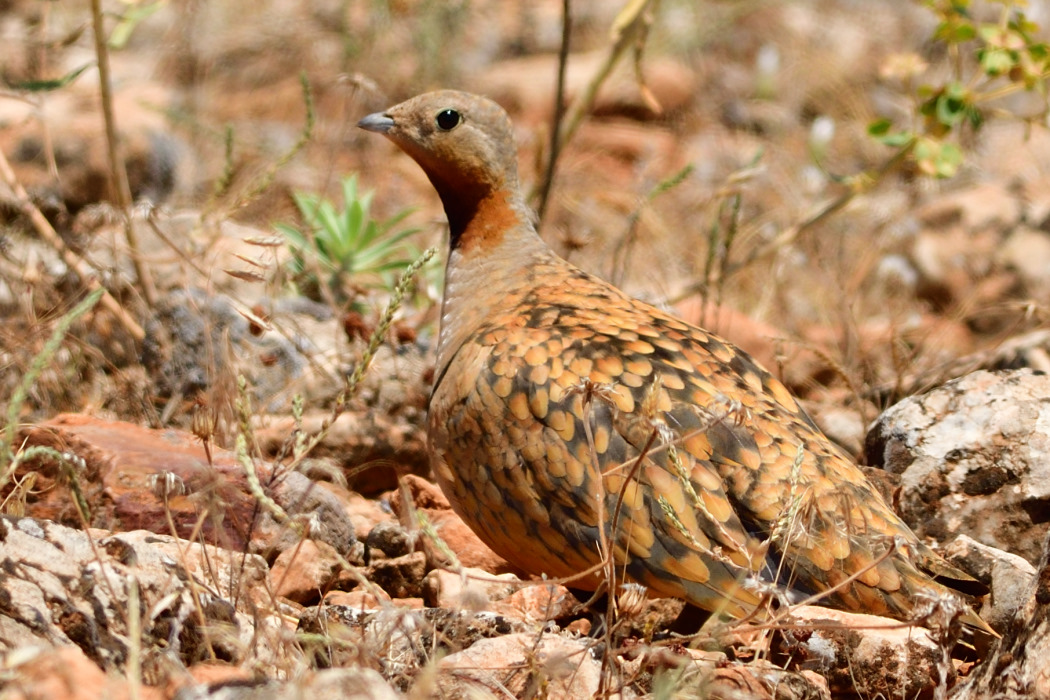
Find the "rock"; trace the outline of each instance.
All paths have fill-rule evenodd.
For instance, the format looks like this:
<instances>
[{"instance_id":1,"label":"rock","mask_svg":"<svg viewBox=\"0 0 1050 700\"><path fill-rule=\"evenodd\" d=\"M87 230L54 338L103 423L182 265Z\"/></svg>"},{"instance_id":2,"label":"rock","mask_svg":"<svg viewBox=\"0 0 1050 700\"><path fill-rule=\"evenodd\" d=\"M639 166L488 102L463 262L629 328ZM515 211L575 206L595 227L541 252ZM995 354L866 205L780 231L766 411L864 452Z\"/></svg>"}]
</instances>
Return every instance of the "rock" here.
<instances>
[{"instance_id":1,"label":"rock","mask_svg":"<svg viewBox=\"0 0 1050 700\"><path fill-rule=\"evenodd\" d=\"M991 370L1000 369L1013 369L1030 368L1039 372L1050 373L1050 330L1036 330L1008 339L996 348L990 357L981 358L983 368Z\"/></svg>"},{"instance_id":2,"label":"rock","mask_svg":"<svg viewBox=\"0 0 1050 700\"><path fill-rule=\"evenodd\" d=\"M457 514L450 510L419 509L434 529L444 546L437 544L430 536L422 535L423 549L432 568L451 564L444 547L453 552L460 566L484 570L493 576L505 573L519 573L516 569L493 551L467 526Z\"/></svg>"},{"instance_id":3,"label":"rock","mask_svg":"<svg viewBox=\"0 0 1050 700\"><path fill-rule=\"evenodd\" d=\"M385 509L379 501L365 497L354 491L349 491L333 484L322 482L320 485L327 490L332 491L342 502L353 525L358 539L364 540L372 529L381 522L391 520L392 514L389 509Z\"/></svg>"},{"instance_id":4,"label":"rock","mask_svg":"<svg viewBox=\"0 0 1050 700\"><path fill-rule=\"evenodd\" d=\"M968 230L973 230L994 227L1009 228L1017 223L1022 212L1019 199L1009 191L1006 184L997 182L986 182L937 196L921 206L914 214L923 225L934 228L943 228L952 224L960 224Z\"/></svg>"},{"instance_id":5,"label":"rock","mask_svg":"<svg viewBox=\"0 0 1050 700\"><path fill-rule=\"evenodd\" d=\"M919 296L932 304L935 310L942 311L964 300L971 305L975 302L974 297L980 289L976 285L977 281L987 277L992 270L997 250L1002 242L1002 236L998 228L986 228L975 230L956 223L943 228L922 230L915 237L910 250L909 259L918 275L916 290ZM980 294L981 300L988 297L984 294Z\"/></svg>"},{"instance_id":6,"label":"rock","mask_svg":"<svg viewBox=\"0 0 1050 700\"><path fill-rule=\"evenodd\" d=\"M521 574L491 549L451 510L450 502L437 485L415 475L407 475L401 481L419 515L423 515L440 540L440 544L424 533L421 539L423 550L426 554L429 568L443 568L452 564L446 550L451 550L459 565L484 570L493 575L508 573ZM413 523L416 517L404 512L401 495L393 494L387 499L403 524L411 516Z\"/></svg>"},{"instance_id":7,"label":"rock","mask_svg":"<svg viewBox=\"0 0 1050 700\"><path fill-rule=\"evenodd\" d=\"M316 604L322 594L331 584L343 567L338 554L331 546L323 542L306 539L297 547L290 547L279 554L271 569L270 576L275 594L304 605Z\"/></svg>"},{"instance_id":8,"label":"rock","mask_svg":"<svg viewBox=\"0 0 1050 700\"><path fill-rule=\"evenodd\" d=\"M265 585L267 566L259 556L231 552L141 531L113 534L95 529L88 533L38 519L0 517L0 564L4 614L0 618L0 650L76 646L101 670L123 672L128 658L127 624L132 582L137 583L143 648L148 651L158 645L186 665L208 658L236 661L250 645L259 663L274 661L268 639L278 623L260 611L260 605L269 608L270 596ZM143 654L143 674L154 678L165 667L160 655ZM229 590L237 593L228 600L221 595Z\"/></svg>"},{"instance_id":9,"label":"rock","mask_svg":"<svg viewBox=\"0 0 1050 700\"><path fill-rule=\"evenodd\" d=\"M406 475L401 481L401 485L407 492L413 505L417 508L425 509L450 510L451 504L438 485L424 478L414 475ZM388 499L396 515L401 515L401 499L394 494Z\"/></svg>"},{"instance_id":10,"label":"rock","mask_svg":"<svg viewBox=\"0 0 1050 700\"><path fill-rule=\"evenodd\" d=\"M386 607L374 611L337 605L305 609L300 618L297 632L308 636L303 640L303 648L312 664L322 668L333 667L361 666L380 668L386 677L391 678L414 672L431 662L430 654L437 649L457 651L467 648L481 638L498 637L522 631L520 624L493 613L483 612L474 613L435 608L409 610Z\"/></svg>"},{"instance_id":11,"label":"rock","mask_svg":"<svg viewBox=\"0 0 1050 700\"><path fill-rule=\"evenodd\" d=\"M415 538L413 534L408 532L396 520L387 520L377 524L368 534L365 543L366 548L370 552L377 550L385 557L390 558L406 555L413 551Z\"/></svg>"},{"instance_id":12,"label":"rock","mask_svg":"<svg viewBox=\"0 0 1050 700\"><path fill-rule=\"evenodd\" d=\"M396 487L399 476L404 474L423 475L429 474L429 458L426 450L425 435L417 422L410 421L406 416L392 415L380 410L369 409L341 414L331 425L325 437L312 453L313 457L333 459L347 475L348 486L366 496L373 496ZM257 419L255 433L264 454L274 456L296 425L290 416L262 416ZM331 418L328 412L311 412L303 417L302 426L304 432L311 434L318 432L324 422Z\"/></svg>"},{"instance_id":13,"label":"rock","mask_svg":"<svg viewBox=\"0 0 1050 700\"><path fill-rule=\"evenodd\" d=\"M954 695L955 700L982 700L987 697L1005 700L1050 700L1050 536L1044 542L1036 574L1030 581L1024 596L1025 602L1006 626L1003 638L997 647L992 648L996 656L979 666Z\"/></svg>"},{"instance_id":14,"label":"rock","mask_svg":"<svg viewBox=\"0 0 1050 700\"><path fill-rule=\"evenodd\" d=\"M559 584L530 582L492 605L493 610L511 619L518 620L527 625L543 624L548 621L563 620L570 617L576 612L578 605L577 600L567 588Z\"/></svg>"},{"instance_id":15,"label":"rock","mask_svg":"<svg viewBox=\"0 0 1050 700\"><path fill-rule=\"evenodd\" d=\"M339 668L297 674L290 680L269 680L262 678L251 678L223 683L206 684L200 683L182 688L176 696L177 700L300 700L305 697L314 700L397 700L402 697L376 670L365 668Z\"/></svg>"},{"instance_id":16,"label":"rock","mask_svg":"<svg viewBox=\"0 0 1050 700\"><path fill-rule=\"evenodd\" d=\"M48 118L50 125L45 132L39 119L26 120L18 125L9 125L4 136L5 150L11 154L11 165L18 179L39 203L57 202L61 204L62 215L75 214L88 206L102 202L117 202L118 198L110 186L111 178L100 111L82 105L71 112L79 116L69 119ZM155 115L143 118L147 111L125 96L121 139L131 195L134 201L147 200L154 204L161 204L179 187L186 188L185 176L188 147ZM48 147L52 151L61 173L61 178L54 178L48 165ZM44 206L44 211L61 227L69 221ZM129 117L140 123L126 123Z\"/></svg>"},{"instance_id":17,"label":"rock","mask_svg":"<svg viewBox=\"0 0 1050 700\"><path fill-rule=\"evenodd\" d=\"M197 289L176 289L159 300L152 316L145 325L146 336L142 348L142 361L154 383L154 391L159 398L191 401L221 383L232 384L234 378L243 375L251 388L255 400L271 411L290 408L289 384L303 375L308 362L308 355L281 334L256 332L241 311L243 306L228 296Z\"/></svg>"},{"instance_id":18,"label":"rock","mask_svg":"<svg viewBox=\"0 0 1050 700\"><path fill-rule=\"evenodd\" d=\"M96 700L103 697L109 700L161 700L165 695L158 689L138 685L133 695L131 686L126 678L107 674L77 646L62 646L55 648L26 647L9 654L5 659L5 672L14 674L14 680L6 678L3 695L6 700Z\"/></svg>"},{"instance_id":19,"label":"rock","mask_svg":"<svg viewBox=\"0 0 1050 700\"><path fill-rule=\"evenodd\" d=\"M247 547L256 552L285 549L297 545L301 538L295 530L277 522L265 509L259 509L247 485L245 474L234 453L211 446L211 460L196 436L177 430L150 430L130 423L103 420L77 414L64 414L22 432L27 446L48 445L82 459L80 486L91 511L91 525L116 530L147 530L160 534L171 534L172 523L179 537L201 536L209 542L237 551ZM297 471L274 475L270 466L258 463L257 472L265 490L291 516L302 515L311 519L311 537L327 543L346 557L356 542L352 524L338 500ZM39 497L27 499L27 514L70 524L80 524L60 468L49 461L32 461L23 468L36 471Z\"/></svg>"},{"instance_id":20,"label":"rock","mask_svg":"<svg viewBox=\"0 0 1050 700\"><path fill-rule=\"evenodd\" d=\"M996 259L998 263L1016 270L1029 293L1032 298L1045 298L1048 291L1048 280L1050 280L1050 234L1044 231L1021 225L1013 229L998 249Z\"/></svg>"},{"instance_id":21,"label":"rock","mask_svg":"<svg viewBox=\"0 0 1050 700\"><path fill-rule=\"evenodd\" d=\"M419 597L422 592L422 582L426 569L426 556L421 552L415 552L398 557L377 561L372 564L366 577L395 598Z\"/></svg>"},{"instance_id":22,"label":"rock","mask_svg":"<svg viewBox=\"0 0 1050 700\"><path fill-rule=\"evenodd\" d=\"M784 621L793 626L776 633L772 642L773 660L782 659L789 670L816 670L827 679L832 695L932 698L939 685L946 688L955 684L956 672L948 656L924 628L904 625L896 620L811 606L796 606Z\"/></svg>"},{"instance_id":23,"label":"rock","mask_svg":"<svg viewBox=\"0 0 1050 700\"><path fill-rule=\"evenodd\" d=\"M442 695L460 697L471 691L508 694L515 697L530 695L530 689L544 688L548 697L588 700L597 696L601 675L601 663L591 655L592 641L570 639L551 633L541 634L517 633L494 638L481 639L462 651L451 654L438 662L439 675L438 684Z\"/></svg>"},{"instance_id":24,"label":"rock","mask_svg":"<svg viewBox=\"0 0 1050 700\"><path fill-rule=\"evenodd\" d=\"M180 676L173 679L169 682L169 688L176 688L181 689L188 686L219 687L223 685L248 684L254 680L252 672L247 668L225 664L213 661L208 661L195 664L188 669L188 677Z\"/></svg>"},{"instance_id":25,"label":"rock","mask_svg":"<svg viewBox=\"0 0 1050 700\"><path fill-rule=\"evenodd\" d=\"M990 588L990 596L978 613L995 629L1002 633L1009 622L1024 603L1032 580L1036 572L1032 565L1021 557L980 543L965 535L961 535L944 548L943 555Z\"/></svg>"},{"instance_id":26,"label":"rock","mask_svg":"<svg viewBox=\"0 0 1050 700\"><path fill-rule=\"evenodd\" d=\"M403 696L394 690L377 671L366 668L342 668L326 670L306 676L303 680L292 683L285 696L289 700L308 697L312 700L397 700Z\"/></svg>"},{"instance_id":27,"label":"rock","mask_svg":"<svg viewBox=\"0 0 1050 700\"><path fill-rule=\"evenodd\" d=\"M493 602L505 599L522 584L513 574L504 574L494 581L492 574L480 569L464 568L460 573L438 569L430 571L424 578L422 594L425 604L429 607L436 607L470 611L493 610Z\"/></svg>"},{"instance_id":28,"label":"rock","mask_svg":"<svg viewBox=\"0 0 1050 700\"><path fill-rule=\"evenodd\" d=\"M713 669L704 675L698 685L702 697L714 700L774 700L772 693L751 671L748 667L740 666L729 666L731 667Z\"/></svg>"},{"instance_id":29,"label":"rock","mask_svg":"<svg viewBox=\"0 0 1050 700\"><path fill-rule=\"evenodd\" d=\"M961 532L984 544L1017 554L1033 563L1039 555L1038 546L1050 527L1050 408L1050 376L1026 370L975 372L919 396L910 397L885 411L868 433L865 450L868 462L901 476L898 509L906 521L920 535L943 541Z\"/></svg>"}]
</instances>

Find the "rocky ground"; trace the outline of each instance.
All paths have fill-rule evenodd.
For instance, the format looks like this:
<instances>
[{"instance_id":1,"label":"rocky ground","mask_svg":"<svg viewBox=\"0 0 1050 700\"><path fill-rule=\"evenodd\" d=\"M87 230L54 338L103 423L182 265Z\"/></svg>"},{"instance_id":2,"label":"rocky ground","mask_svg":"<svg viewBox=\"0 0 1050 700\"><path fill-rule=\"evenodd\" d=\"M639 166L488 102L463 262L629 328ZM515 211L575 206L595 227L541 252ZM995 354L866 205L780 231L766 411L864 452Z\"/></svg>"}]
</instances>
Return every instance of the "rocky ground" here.
<instances>
[{"instance_id":1,"label":"rocky ground","mask_svg":"<svg viewBox=\"0 0 1050 700\"><path fill-rule=\"evenodd\" d=\"M110 52L115 117L127 158L135 246L130 245L110 177L89 8L18 0L0 3L5 89L0 92L0 150L11 171L0 173L0 406L6 406L0 529L0 698L580 697L827 698L1050 697L1050 459L1050 333L1046 326L1050 278L1050 148L1038 94L1018 93L988 102L983 126L958 140L965 159L953 178L935 181L914 161L883 169L893 152L866 133L873 119L915 119L914 86L894 66L924 64L912 82L940 81L958 58L936 41L937 18L922 2L663 3L654 11L638 78L629 56L608 79L561 158L541 230L575 263L727 336L780 376L802 398L822 428L862 462L912 528L993 590L979 611L1004 637L974 650L951 646L938 631L812 607L791 608L771 629L713 623L682 637L681 603L622 592L615 617L600 605L588 612L563 585L529 580L480 544L429 479L423 430L441 265L423 268L346 407L336 397L363 361L392 289L392 276L366 272L331 283L294 268L294 256L276 224L304 225L293 192L323 193L341 205L341 180L352 172L380 221L410 206L411 254L443 241L440 207L419 169L383 141L355 130L356 119L430 87L455 87L488 94L508 107L518 128L523 179L531 188L541 182L561 43L561 3L259 2L104 3L109 27L127 38ZM618 6L577 0L566 82L569 99L583 93L607 57ZM59 320L83 295L90 278L102 281L113 296L76 321L56 351L46 345ZM995 23L1000 5L974 3L973 14ZM1047 32L1050 16L1035 2L1027 15ZM40 85L89 66L67 85ZM308 454L301 441L325 433Z\"/></svg>"}]
</instances>

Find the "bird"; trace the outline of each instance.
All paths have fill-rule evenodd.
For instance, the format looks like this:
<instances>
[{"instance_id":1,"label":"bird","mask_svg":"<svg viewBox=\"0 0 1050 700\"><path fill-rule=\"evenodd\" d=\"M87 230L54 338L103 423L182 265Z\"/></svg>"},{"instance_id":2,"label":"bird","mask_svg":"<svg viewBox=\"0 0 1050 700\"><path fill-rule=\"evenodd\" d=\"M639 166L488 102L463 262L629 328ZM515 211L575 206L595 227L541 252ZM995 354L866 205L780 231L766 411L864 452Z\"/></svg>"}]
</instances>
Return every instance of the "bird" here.
<instances>
[{"instance_id":1,"label":"bird","mask_svg":"<svg viewBox=\"0 0 1050 700\"><path fill-rule=\"evenodd\" d=\"M422 94L359 120L358 127L385 136L421 167L441 200L448 222L449 240L433 388L428 408L427 431L432 472L457 514L498 554L527 574L568 580L582 590L599 590L618 581L643 585L653 596L674 597L732 620L766 615L775 607L810 598L825 606L921 623L939 603L949 601L965 627L995 634L973 610L968 596L988 592L980 583L942 558L899 518L850 457L823 434L784 385L746 353L721 337L636 299L563 259L541 238L519 181L514 130L508 114L494 101L467 92L442 90Z\"/></svg>"}]
</instances>

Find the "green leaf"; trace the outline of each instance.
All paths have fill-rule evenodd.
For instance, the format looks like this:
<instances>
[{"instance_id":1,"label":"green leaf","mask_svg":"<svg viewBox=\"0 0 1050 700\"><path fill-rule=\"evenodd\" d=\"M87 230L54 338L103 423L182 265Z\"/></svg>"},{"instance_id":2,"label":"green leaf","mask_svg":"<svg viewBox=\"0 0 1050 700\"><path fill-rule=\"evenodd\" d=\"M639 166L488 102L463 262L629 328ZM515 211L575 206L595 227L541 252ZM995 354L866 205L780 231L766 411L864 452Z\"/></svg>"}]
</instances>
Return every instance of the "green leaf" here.
<instances>
[{"instance_id":1,"label":"green leaf","mask_svg":"<svg viewBox=\"0 0 1050 700\"><path fill-rule=\"evenodd\" d=\"M984 50L978 52L979 61L983 71L988 75L993 77L1008 73L1017 63L1016 57L1015 53L999 48Z\"/></svg>"},{"instance_id":2,"label":"green leaf","mask_svg":"<svg viewBox=\"0 0 1050 700\"><path fill-rule=\"evenodd\" d=\"M893 125L890 120L884 118L872 122L868 127L868 134L877 141L887 146L897 148L904 146L914 139L914 134L907 131L891 131Z\"/></svg>"},{"instance_id":3,"label":"green leaf","mask_svg":"<svg viewBox=\"0 0 1050 700\"><path fill-rule=\"evenodd\" d=\"M127 9L121 16L121 20L112 31L107 42L109 47L115 50L119 50L125 47L131 35L138 24L159 10L166 0L158 0L144 5Z\"/></svg>"},{"instance_id":4,"label":"green leaf","mask_svg":"<svg viewBox=\"0 0 1050 700\"><path fill-rule=\"evenodd\" d=\"M962 151L956 144L942 142L927 138L923 138L916 143L914 154L917 166L921 172L939 178L949 178L956 174L963 161Z\"/></svg>"},{"instance_id":5,"label":"green leaf","mask_svg":"<svg viewBox=\"0 0 1050 700\"><path fill-rule=\"evenodd\" d=\"M299 191L293 193L293 199L308 229L308 234L288 224L275 224L275 228L284 235L293 253L294 259L291 267L311 277L315 283L330 288L337 299L346 299L351 276L355 287L389 284L387 272L404 270L412 261L405 258L405 251L412 247L404 240L420 231L416 228L394 229L413 211L406 208L383 222L372 219L370 212L374 191L360 191L356 175L350 175L341 181L343 201L339 208L332 200ZM323 270L331 273L322 282L317 280L315 270L304 269L304 255L314 256Z\"/></svg>"},{"instance_id":6,"label":"green leaf","mask_svg":"<svg viewBox=\"0 0 1050 700\"><path fill-rule=\"evenodd\" d=\"M935 101L935 113L937 121L946 126L953 127L967 116L967 111L971 106L969 102L969 94L965 87L958 83L954 82L948 84Z\"/></svg>"},{"instance_id":7,"label":"green leaf","mask_svg":"<svg viewBox=\"0 0 1050 700\"><path fill-rule=\"evenodd\" d=\"M71 83L75 80L86 70L95 65L94 60L74 70L58 79L50 80L33 80L13 83L6 80L4 81L11 89L28 92L45 92L57 90Z\"/></svg>"},{"instance_id":8,"label":"green leaf","mask_svg":"<svg viewBox=\"0 0 1050 700\"><path fill-rule=\"evenodd\" d=\"M967 19L959 17L954 17L943 22L935 29L934 36L935 39L947 43L963 43L974 39L977 33L976 27Z\"/></svg>"}]
</instances>

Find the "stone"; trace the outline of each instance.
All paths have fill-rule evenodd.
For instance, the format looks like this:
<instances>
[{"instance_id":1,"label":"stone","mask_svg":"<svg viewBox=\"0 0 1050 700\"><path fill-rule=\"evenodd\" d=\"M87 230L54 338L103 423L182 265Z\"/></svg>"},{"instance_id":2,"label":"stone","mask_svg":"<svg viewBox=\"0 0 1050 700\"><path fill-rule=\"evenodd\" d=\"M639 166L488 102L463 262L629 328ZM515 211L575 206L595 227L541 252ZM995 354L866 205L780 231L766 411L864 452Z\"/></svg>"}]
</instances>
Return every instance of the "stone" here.
<instances>
[{"instance_id":1,"label":"stone","mask_svg":"<svg viewBox=\"0 0 1050 700\"><path fill-rule=\"evenodd\" d=\"M1033 563L1039 555L1039 544L1050 527L1050 403L1050 376L1024 369L1013 371L977 371L922 394L905 399L883 413L868 432L865 448L867 462L900 476L899 510L904 520L920 535L943 541L961 532L986 545L1019 555Z\"/></svg>"},{"instance_id":2,"label":"stone","mask_svg":"<svg viewBox=\"0 0 1050 700\"><path fill-rule=\"evenodd\" d=\"M3 697L7 700L95 700L102 698L109 700L160 700L166 696L158 689L139 685L133 694L129 681L121 676L107 674L78 647L69 645L52 648L24 647L5 657L5 668L16 676L4 684Z\"/></svg>"},{"instance_id":3,"label":"stone","mask_svg":"<svg viewBox=\"0 0 1050 700\"><path fill-rule=\"evenodd\" d=\"M343 568L339 555L331 546L323 542L306 539L298 546L289 548L280 553L271 568L270 577L275 594L304 605L316 604L323 592L330 586L337 575Z\"/></svg>"},{"instance_id":4,"label":"stone","mask_svg":"<svg viewBox=\"0 0 1050 700\"><path fill-rule=\"evenodd\" d=\"M426 556L421 552L414 552L402 556L376 561L371 565L366 577L395 598L420 597L422 590L422 581L426 571Z\"/></svg>"},{"instance_id":5,"label":"stone","mask_svg":"<svg viewBox=\"0 0 1050 700\"><path fill-rule=\"evenodd\" d=\"M280 551L299 543L299 532L275 521L266 509L260 509L248 487L245 473L234 453L211 445L209 454L194 435L180 430L153 430L122 421L109 421L79 414L64 414L22 431L26 446L52 446L81 460L81 490L91 511L90 525L119 531L146 530L163 535L194 536L231 550ZM291 516L303 515L311 520L311 536L327 543L346 556L356 542L353 525L338 499L302 474L288 471L275 478L270 465L256 464L257 473L273 499ZM27 500L26 514L72 525L81 524L58 466L48 461L31 461L23 468L36 471L39 496Z\"/></svg>"},{"instance_id":6,"label":"stone","mask_svg":"<svg viewBox=\"0 0 1050 700\"><path fill-rule=\"evenodd\" d=\"M965 535L961 535L945 547L944 554L946 558L971 574L990 589L990 594L978 613L998 632L1003 632L1010 621L1025 602L1028 590L1036 572L1033 566L1021 557L980 543Z\"/></svg>"},{"instance_id":7,"label":"stone","mask_svg":"<svg viewBox=\"0 0 1050 700\"><path fill-rule=\"evenodd\" d=\"M520 620L524 624L534 625L556 620L563 620L570 617L576 612L578 605L576 598L564 585L550 583L530 582L492 605L492 609L512 619Z\"/></svg>"},{"instance_id":8,"label":"stone","mask_svg":"<svg viewBox=\"0 0 1050 700\"><path fill-rule=\"evenodd\" d=\"M162 646L185 666L211 657L236 662L249 645L260 664L273 660L269 641L279 622L264 611L272 609L265 562L259 556L229 551L142 531L115 534L99 530L84 532L47 521L0 516L0 587L4 592L4 613L0 618L0 651L45 647L76 646L102 671L124 672L129 654L127 639L132 582L137 584L140 610L149 612L140 619L144 649ZM144 655L143 674L150 676L163 673L159 657ZM222 594L235 591L228 600Z\"/></svg>"},{"instance_id":9,"label":"stone","mask_svg":"<svg viewBox=\"0 0 1050 700\"><path fill-rule=\"evenodd\" d=\"M772 643L773 660L786 662L789 670L815 670L826 678L833 696L858 694L863 697L888 697L933 698L938 690L950 688L956 682L956 672L947 654L926 629L885 618L846 612L813 606L796 606L785 618L788 627L775 633Z\"/></svg>"},{"instance_id":10,"label":"stone","mask_svg":"<svg viewBox=\"0 0 1050 700\"><path fill-rule=\"evenodd\" d=\"M436 569L429 572L423 580L423 599L428 607L438 607L459 610L494 610L493 601L501 601L505 599L522 584L513 574L506 574L496 577L485 570L465 568L458 572Z\"/></svg>"},{"instance_id":11,"label":"stone","mask_svg":"<svg viewBox=\"0 0 1050 700\"><path fill-rule=\"evenodd\" d=\"M1036 567L1036 574L1030 581L1024 596L1024 602L1006 626L1002 640L993 650L995 663L987 662L978 666L954 696L955 700L982 700L986 698L995 698L1003 700L1050 700L1050 536L1043 543L1041 556Z\"/></svg>"},{"instance_id":12,"label":"stone","mask_svg":"<svg viewBox=\"0 0 1050 700\"><path fill-rule=\"evenodd\" d=\"M462 651L445 656L438 664L439 677L438 684L443 694L463 693L467 689L492 693L507 693L515 697L521 697L533 688L545 688L548 697L587 700L596 697L601 677L601 664L590 652L591 641L570 639L550 633L540 634L517 633L494 638L481 639Z\"/></svg>"},{"instance_id":13,"label":"stone","mask_svg":"<svg viewBox=\"0 0 1050 700\"><path fill-rule=\"evenodd\" d=\"M391 558L405 555L413 551L415 537L404 529L396 520L386 520L376 524L368 534L364 544L369 552L376 551L380 552L383 557Z\"/></svg>"}]
</instances>

